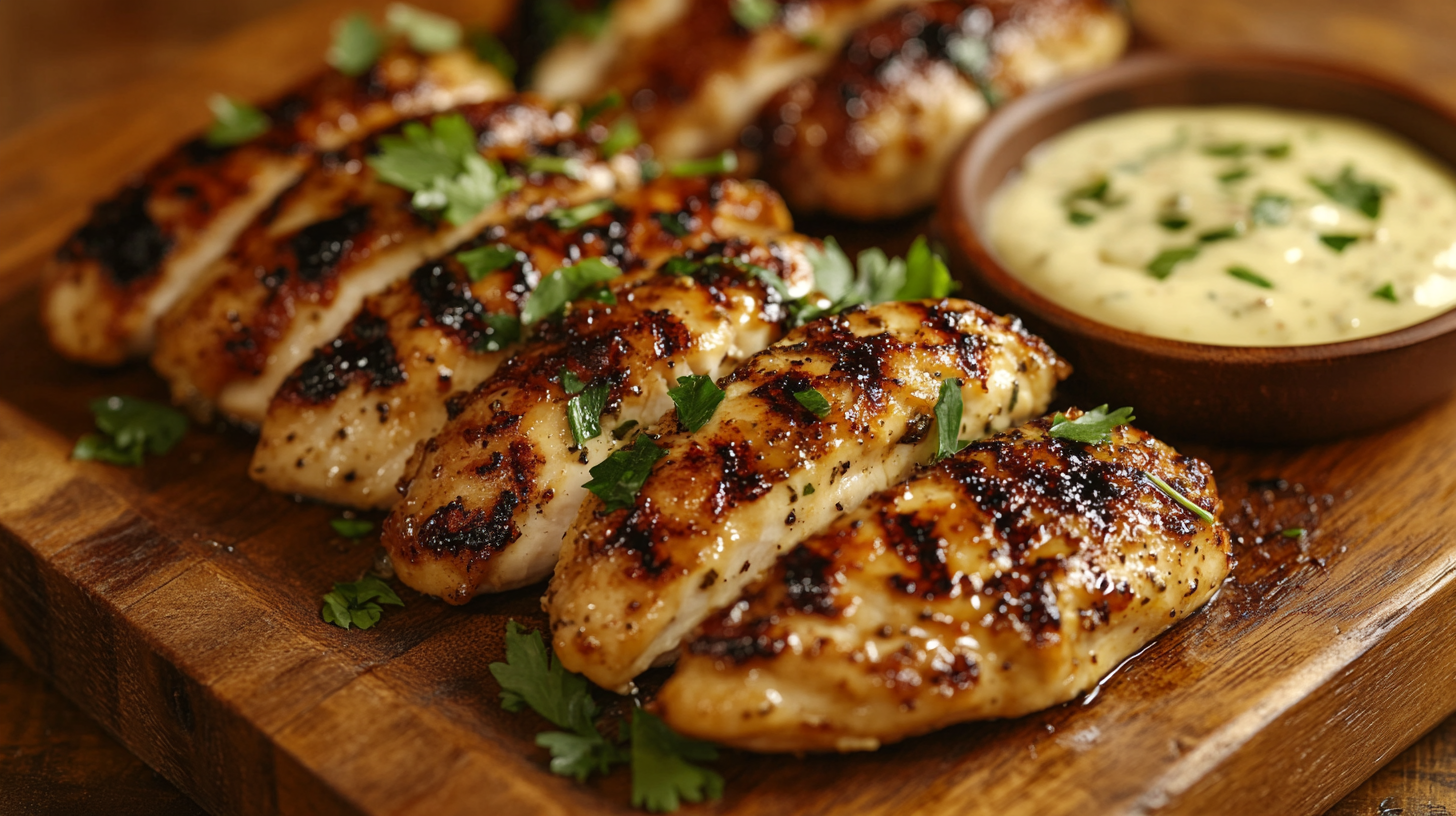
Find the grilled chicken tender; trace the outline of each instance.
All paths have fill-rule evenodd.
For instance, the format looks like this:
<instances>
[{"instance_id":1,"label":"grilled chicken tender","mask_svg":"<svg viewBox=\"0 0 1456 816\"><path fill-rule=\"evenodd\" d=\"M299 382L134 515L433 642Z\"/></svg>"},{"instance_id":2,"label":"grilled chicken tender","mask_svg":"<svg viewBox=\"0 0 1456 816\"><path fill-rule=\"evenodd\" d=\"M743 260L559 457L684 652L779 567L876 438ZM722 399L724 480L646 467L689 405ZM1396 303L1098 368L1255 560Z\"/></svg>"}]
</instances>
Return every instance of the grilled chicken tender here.
<instances>
[{"instance_id":1,"label":"grilled chicken tender","mask_svg":"<svg viewBox=\"0 0 1456 816\"><path fill-rule=\"evenodd\" d=\"M760 276L777 277L795 298L812 287L812 265L804 251L814 245L810 239L789 235L765 244L736 240L715 247L691 275L662 274L616 294L616 305L581 300L465 399L452 401L450 422L409 464L408 492L384 524L382 540L402 581L416 590L462 604L478 593L506 590L542 580L550 574L565 534L586 497L590 470L623 443L614 431L655 421L673 405L667 393L681 375L719 376L780 337L790 318L782 293ZM568 422L569 399L560 374L564 367L589 388L607 386L600 435L578 448Z\"/></svg>"},{"instance_id":2,"label":"grilled chicken tender","mask_svg":"<svg viewBox=\"0 0 1456 816\"><path fill-rule=\"evenodd\" d=\"M89 220L62 245L47 272L42 315L53 347L70 359L110 366L151 351L155 323L209 264L223 255L250 221L305 171L314 152L338 149L356 139L407 118L505 95L511 86L500 74L460 49L427 57L399 47L386 53L369 71L354 79L330 70L266 108L272 127L250 142L231 148L213 148L201 137L184 144L94 209Z\"/></svg>"},{"instance_id":3,"label":"grilled chicken tender","mask_svg":"<svg viewBox=\"0 0 1456 816\"><path fill-rule=\"evenodd\" d=\"M750 582L772 567L774 560L874 493L904 479L937 451L933 416L943 381L960 378L964 411L958 433L977 437L1018 423L1045 410L1055 385L1070 370L1043 342L1025 332L1016 320L998 317L974 303L952 300L888 303L809 323L758 355L724 381L725 397L708 423L690 433L672 413L650 431L664 451L630 508L607 512L599 498L587 501L568 535L544 603L550 616L556 654L564 665L607 688L620 690L714 611L733 602ZM828 412L818 417L800 398L812 389L828 401Z\"/></svg>"},{"instance_id":4,"label":"grilled chicken tender","mask_svg":"<svg viewBox=\"0 0 1456 816\"><path fill-rule=\"evenodd\" d=\"M1204 521L1161 491L1142 474L1154 473L1216 518L1222 508L1209 467L1128 426L1117 428L1108 443L1091 445L1049 436L1047 418L979 442L905 483L881 492L785 557L737 602L715 614L695 632L656 701L657 712L678 732L756 751L864 750L966 720L1019 716L1074 698L1163 631L1207 603L1230 571L1230 532L1220 523Z\"/></svg>"},{"instance_id":5,"label":"grilled chicken tender","mask_svg":"<svg viewBox=\"0 0 1456 816\"><path fill-rule=\"evenodd\" d=\"M338 336L368 296L405 277L422 262L445 253L491 224L599 198L636 183L641 174L634 160L620 154L610 164L597 160L592 145L577 132L575 116L568 110L545 106L525 97L467 106L457 110L477 132L481 155L498 162L520 185L460 225L412 209L410 192L381 181L365 161L377 143L375 138L326 157L243 233L235 247L160 321L153 367L171 383L173 399L204 417L215 407L234 421L256 424L264 419L269 401L284 379L319 346ZM523 161L538 155L573 157L581 162L580 178L527 170Z\"/></svg>"},{"instance_id":6,"label":"grilled chicken tender","mask_svg":"<svg viewBox=\"0 0 1456 816\"><path fill-rule=\"evenodd\" d=\"M775 93L797 79L824 71L848 33L899 5L902 0L805 0L791 4L765 4L776 16L753 30L734 19L735 0L615 0L603 31L592 36L569 36L542 57L534 72L533 89L550 98L590 100L616 89L629 98L642 132L660 157L689 159L736 145L742 131Z\"/></svg>"},{"instance_id":7,"label":"grilled chicken tender","mask_svg":"<svg viewBox=\"0 0 1456 816\"><path fill-rule=\"evenodd\" d=\"M461 248L506 247L516 251L516 261L473 281L457 255L419 267L408 278L371 297L339 337L319 349L285 381L271 402L251 468L253 477L273 489L362 508L387 508L400 499L395 487L416 444L434 436L447 422L447 396L474 389L519 347L496 338L491 320L518 318L521 305L542 276L587 257L606 257L627 273L607 285L620 293L669 259L732 237L764 238L788 232L792 223L782 200L763 184L708 177L662 178L641 189L616 195L616 207L568 230L545 218L492 227Z\"/></svg>"},{"instance_id":8,"label":"grilled chicken tender","mask_svg":"<svg viewBox=\"0 0 1456 816\"><path fill-rule=\"evenodd\" d=\"M1127 44L1129 25L1105 0L946 0L909 6L855 32L828 71L795 82L766 105L764 121L764 172L798 211L826 210L838 215L868 220L900 216L933 203L954 153L997 103L1035 88L1115 62Z\"/></svg>"}]
</instances>

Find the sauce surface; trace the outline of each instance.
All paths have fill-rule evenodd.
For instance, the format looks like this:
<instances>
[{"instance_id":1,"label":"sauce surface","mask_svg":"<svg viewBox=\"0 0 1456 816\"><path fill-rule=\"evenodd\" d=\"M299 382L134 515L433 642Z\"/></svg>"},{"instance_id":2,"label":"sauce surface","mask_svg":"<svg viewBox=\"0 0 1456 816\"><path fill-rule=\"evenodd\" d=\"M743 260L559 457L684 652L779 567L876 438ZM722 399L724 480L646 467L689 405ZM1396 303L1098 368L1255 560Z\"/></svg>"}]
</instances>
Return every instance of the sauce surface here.
<instances>
[{"instance_id":1,"label":"sauce surface","mask_svg":"<svg viewBox=\"0 0 1456 816\"><path fill-rule=\"evenodd\" d=\"M1217 345L1280 346L1336 342L1384 333L1421 322L1456 306L1456 178L1439 163L1392 133L1355 120L1278 109L1231 107L1155 108L1095 120L1054 137L1029 154L1020 175L1010 178L992 201L989 224L990 243L1009 271L1058 304L1104 323L1150 335Z\"/></svg>"}]
</instances>

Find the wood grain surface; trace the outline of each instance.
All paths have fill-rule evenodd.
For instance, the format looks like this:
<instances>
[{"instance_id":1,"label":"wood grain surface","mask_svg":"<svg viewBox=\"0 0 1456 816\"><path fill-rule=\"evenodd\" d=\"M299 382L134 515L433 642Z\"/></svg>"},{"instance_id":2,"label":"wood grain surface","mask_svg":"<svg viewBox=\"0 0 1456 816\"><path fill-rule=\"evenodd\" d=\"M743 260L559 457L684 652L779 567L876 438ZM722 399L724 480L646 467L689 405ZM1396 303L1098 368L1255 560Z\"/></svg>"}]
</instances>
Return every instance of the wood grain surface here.
<instances>
[{"instance_id":1,"label":"wood grain surface","mask_svg":"<svg viewBox=\"0 0 1456 816\"><path fill-rule=\"evenodd\" d=\"M318 621L318 598L335 580L352 580L374 561L375 541L351 544L329 533L333 511L265 493L243 475L250 440L237 432L195 430L178 450L140 472L66 461L70 443L89 426L85 400L111 392L163 398L161 383L140 368L99 375L62 362L46 350L35 317L34 275L43 256L94 199L206 118L198 100L219 89L256 97L281 88L312 66L341 3L311 3L243 30L200 55L194 69L134 83L113 96L54 115L0 148L0 342L16 353L0 356L0 639L145 760L214 813L317 812L627 812L624 775L583 787L545 774L543 753L529 742L541 721L500 712L485 663L498 658L504 618L540 622L532 589L454 609L406 592L407 607L370 632L343 632ZM1110 680L1095 697L1014 722L964 726L867 756L790 759L731 754L719 765L730 780L720 812L1319 813L1456 707L1456 645L1446 632L1456 615L1456 439L1454 402L1386 433L1304 451L1191 450L1214 463L1235 528L1244 534L1236 577L1207 613L1183 624ZM1437 734L1420 786L1401 797L1384 797L1378 776L1346 801L1344 814L1421 807L1452 788ZM1291 525L1314 531L1306 541L1269 535Z\"/></svg>"}]
</instances>

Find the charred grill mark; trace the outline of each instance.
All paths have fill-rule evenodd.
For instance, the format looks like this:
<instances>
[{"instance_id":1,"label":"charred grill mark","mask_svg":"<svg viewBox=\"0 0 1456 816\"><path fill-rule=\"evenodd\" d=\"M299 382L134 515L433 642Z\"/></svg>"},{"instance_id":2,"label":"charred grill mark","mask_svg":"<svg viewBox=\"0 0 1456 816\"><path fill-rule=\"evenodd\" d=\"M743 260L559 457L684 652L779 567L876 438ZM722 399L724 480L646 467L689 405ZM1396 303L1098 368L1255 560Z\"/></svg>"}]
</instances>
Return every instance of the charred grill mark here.
<instances>
[{"instance_id":1,"label":"charred grill mark","mask_svg":"<svg viewBox=\"0 0 1456 816\"><path fill-rule=\"evenodd\" d=\"M512 519L519 498L513 491L502 491L491 510L467 511L460 497L437 509L421 526L418 541L421 547L437 553L448 553L454 557L466 552L478 557L488 557L503 549L519 537L519 531Z\"/></svg>"},{"instance_id":2,"label":"charred grill mark","mask_svg":"<svg viewBox=\"0 0 1456 816\"><path fill-rule=\"evenodd\" d=\"M370 208L364 205L357 205L347 209L339 216L312 224L302 229L289 240L289 249L296 261L295 272L299 280L309 284L317 284L332 274L354 245L359 235L370 225Z\"/></svg>"},{"instance_id":3,"label":"charred grill mark","mask_svg":"<svg viewBox=\"0 0 1456 816\"><path fill-rule=\"evenodd\" d=\"M740 665L756 658L770 660L778 656L788 645L781 632L776 632L778 622L765 618L759 618L744 626L729 626L717 631L710 625L704 633L694 639L689 645L690 654L706 656Z\"/></svg>"},{"instance_id":4,"label":"charred grill mark","mask_svg":"<svg viewBox=\"0 0 1456 816\"><path fill-rule=\"evenodd\" d=\"M411 284L421 303L421 315L428 322L452 335L457 343L463 346L472 346L484 336L487 328L484 319L486 312L484 304L475 298L468 281L456 274L443 261L420 266L411 276Z\"/></svg>"},{"instance_id":5,"label":"charred grill mark","mask_svg":"<svg viewBox=\"0 0 1456 816\"><path fill-rule=\"evenodd\" d=\"M787 604L791 608L803 613L837 617L840 611L835 596L835 582L830 571L834 564L833 560L808 547L798 547L783 557L781 564Z\"/></svg>"},{"instance_id":6,"label":"charred grill mark","mask_svg":"<svg viewBox=\"0 0 1456 816\"><path fill-rule=\"evenodd\" d=\"M131 185L124 188L114 197L95 206L89 220L75 232L58 254L62 261L74 261L86 258L94 259L109 275L114 283L124 287L142 278L153 276L174 242L151 217L147 210L147 203L151 196L151 188L143 185Z\"/></svg>"},{"instance_id":7,"label":"charred grill mark","mask_svg":"<svg viewBox=\"0 0 1456 816\"><path fill-rule=\"evenodd\" d=\"M947 542L936 533L937 519L921 519L912 514L882 514L881 525L889 545L914 572L910 574L898 573L890 577L890 583L897 590L908 595L916 595L928 600L949 595L954 588L954 582L949 572L946 556Z\"/></svg>"},{"instance_id":8,"label":"charred grill mark","mask_svg":"<svg viewBox=\"0 0 1456 816\"><path fill-rule=\"evenodd\" d=\"M404 382L408 376L397 357L386 320L367 310L359 314L340 337L318 350L285 381L279 392L279 397L294 403L321 404L331 401L355 381L364 381L366 392L387 389ZM380 420L387 415L387 404Z\"/></svg>"},{"instance_id":9,"label":"charred grill mark","mask_svg":"<svg viewBox=\"0 0 1456 816\"><path fill-rule=\"evenodd\" d=\"M1059 559L1035 562L1018 569L1001 572L986 581L980 592L991 602L992 631L1015 629L1031 634L1033 646L1042 647L1060 642L1061 608L1058 601L1057 586L1065 571Z\"/></svg>"}]
</instances>

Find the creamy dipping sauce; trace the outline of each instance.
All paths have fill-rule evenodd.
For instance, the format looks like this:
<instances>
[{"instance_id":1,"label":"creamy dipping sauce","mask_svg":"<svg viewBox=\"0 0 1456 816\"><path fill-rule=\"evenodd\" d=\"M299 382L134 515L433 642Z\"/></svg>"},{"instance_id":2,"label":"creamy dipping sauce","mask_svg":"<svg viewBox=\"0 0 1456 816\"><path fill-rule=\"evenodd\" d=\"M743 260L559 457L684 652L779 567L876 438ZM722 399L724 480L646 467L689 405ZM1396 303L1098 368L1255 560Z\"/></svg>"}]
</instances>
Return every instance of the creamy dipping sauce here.
<instances>
[{"instance_id":1,"label":"creamy dipping sauce","mask_svg":"<svg viewBox=\"0 0 1456 816\"><path fill-rule=\"evenodd\" d=\"M1264 346L1319 344L1375 335L1418 323L1456 306L1456 178L1433 159L1391 133L1351 119L1257 107L1151 108L1092 121L1052 138L1028 155L1021 173L1004 184L991 204L989 230L992 246L1008 270L1057 304L1099 321L1149 335L1217 345Z\"/></svg>"}]
</instances>

